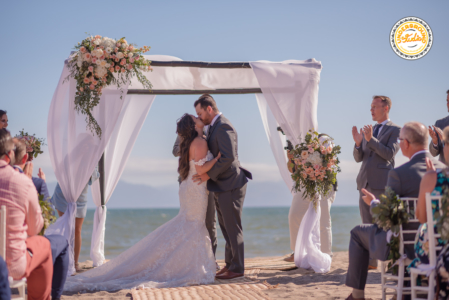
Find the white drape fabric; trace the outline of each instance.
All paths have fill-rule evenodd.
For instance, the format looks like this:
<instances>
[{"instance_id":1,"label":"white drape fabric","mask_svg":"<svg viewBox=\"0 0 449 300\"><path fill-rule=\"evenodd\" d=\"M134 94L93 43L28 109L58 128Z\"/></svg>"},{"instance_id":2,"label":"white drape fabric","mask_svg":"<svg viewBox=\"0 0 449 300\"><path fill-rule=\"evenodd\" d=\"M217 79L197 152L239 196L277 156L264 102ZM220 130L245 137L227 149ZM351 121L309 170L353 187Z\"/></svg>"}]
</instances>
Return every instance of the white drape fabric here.
<instances>
[{"instance_id":1,"label":"white drape fabric","mask_svg":"<svg viewBox=\"0 0 449 300\"><path fill-rule=\"evenodd\" d=\"M61 76L52 100L48 117L47 132L48 146L53 169L58 182L68 204L65 214L47 229L46 235L57 234L67 237L69 245L69 275L75 271L73 253L76 201L87 183L105 148L114 129L122 108L127 91L127 86L123 86L121 91L115 86L110 86L104 89L99 105L95 107L92 113L103 131L101 139L93 135L86 126L85 116L76 111L74 102L76 90L76 81L72 78L65 80L70 72L65 64ZM121 98L123 90L123 101Z\"/></svg>"},{"instance_id":2,"label":"white drape fabric","mask_svg":"<svg viewBox=\"0 0 449 300\"><path fill-rule=\"evenodd\" d=\"M279 63L275 63L262 61L250 63L267 103L277 122L281 127L289 140L295 145L298 145L309 129L318 130L317 114L318 94L318 86L320 78L320 73L322 68L321 63L313 59L302 61L286 61Z\"/></svg>"},{"instance_id":3,"label":"white drape fabric","mask_svg":"<svg viewBox=\"0 0 449 300\"><path fill-rule=\"evenodd\" d=\"M147 96L143 95L127 95L123 107L113 132L104 152L105 169L104 172L105 206L101 207L101 197L99 180L95 181L92 187L93 200L96 206L94 217L94 223L91 240L91 245L90 256L93 262L94 267L102 265L105 259L104 252L104 243L106 215L107 210L106 205L110 198L122 174L139 133L147 116L156 96L152 95Z\"/></svg>"},{"instance_id":4,"label":"white drape fabric","mask_svg":"<svg viewBox=\"0 0 449 300\"><path fill-rule=\"evenodd\" d=\"M266 100L263 94L256 94L256 98L264 127L272 152L274 156L280 172L282 178L286 184L288 189L294 194L293 187L293 181L290 173L287 167L287 162L288 160L286 152L284 148L286 144L286 136L277 130L278 124L268 105Z\"/></svg>"},{"instance_id":5,"label":"white drape fabric","mask_svg":"<svg viewBox=\"0 0 449 300\"><path fill-rule=\"evenodd\" d=\"M321 252L320 235L320 221L321 209L320 205L317 205L317 212L313 207L313 203L310 201L309 207L301 223L296 241L296 245L294 253L294 257L295 265L300 268L308 269L312 268L317 273L325 273L329 272L332 260L329 254ZM302 201L308 201L307 199Z\"/></svg>"}]
</instances>

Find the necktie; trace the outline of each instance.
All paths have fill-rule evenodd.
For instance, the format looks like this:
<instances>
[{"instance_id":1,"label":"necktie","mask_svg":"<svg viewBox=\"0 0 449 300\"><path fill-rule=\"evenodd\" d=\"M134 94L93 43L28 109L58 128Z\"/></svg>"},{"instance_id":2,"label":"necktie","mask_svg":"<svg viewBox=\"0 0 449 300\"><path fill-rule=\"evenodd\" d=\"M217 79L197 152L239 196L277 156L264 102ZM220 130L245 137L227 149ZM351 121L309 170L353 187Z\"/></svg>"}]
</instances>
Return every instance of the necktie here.
<instances>
[{"instance_id":1,"label":"necktie","mask_svg":"<svg viewBox=\"0 0 449 300\"><path fill-rule=\"evenodd\" d=\"M376 124L374 127L373 137L374 136L376 138L378 137L379 131L382 126L381 124Z\"/></svg>"}]
</instances>

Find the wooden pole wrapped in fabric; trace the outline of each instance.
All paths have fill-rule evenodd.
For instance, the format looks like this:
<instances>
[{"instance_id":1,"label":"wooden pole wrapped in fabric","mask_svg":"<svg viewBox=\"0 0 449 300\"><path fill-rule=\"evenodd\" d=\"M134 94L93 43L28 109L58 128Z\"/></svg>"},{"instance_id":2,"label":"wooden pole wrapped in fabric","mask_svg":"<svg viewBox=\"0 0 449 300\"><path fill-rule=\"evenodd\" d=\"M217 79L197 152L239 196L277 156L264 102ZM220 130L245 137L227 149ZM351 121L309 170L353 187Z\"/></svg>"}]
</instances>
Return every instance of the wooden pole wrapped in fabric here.
<instances>
[{"instance_id":1,"label":"wooden pole wrapped in fabric","mask_svg":"<svg viewBox=\"0 0 449 300\"><path fill-rule=\"evenodd\" d=\"M249 94L262 93L261 88L249 88L245 89L232 89L200 90L154 90L132 89L128 89L128 94L152 95L199 95L207 93L210 94Z\"/></svg>"},{"instance_id":2,"label":"wooden pole wrapped in fabric","mask_svg":"<svg viewBox=\"0 0 449 300\"><path fill-rule=\"evenodd\" d=\"M105 172L104 155L104 151L99 162L99 170L100 176L99 180L100 186L101 206L104 207L105 203Z\"/></svg>"},{"instance_id":3,"label":"wooden pole wrapped in fabric","mask_svg":"<svg viewBox=\"0 0 449 300\"><path fill-rule=\"evenodd\" d=\"M186 67L209 68L224 68L228 69L239 68L251 68L250 63L248 62L211 62L191 61L151 61L151 67Z\"/></svg>"}]
</instances>

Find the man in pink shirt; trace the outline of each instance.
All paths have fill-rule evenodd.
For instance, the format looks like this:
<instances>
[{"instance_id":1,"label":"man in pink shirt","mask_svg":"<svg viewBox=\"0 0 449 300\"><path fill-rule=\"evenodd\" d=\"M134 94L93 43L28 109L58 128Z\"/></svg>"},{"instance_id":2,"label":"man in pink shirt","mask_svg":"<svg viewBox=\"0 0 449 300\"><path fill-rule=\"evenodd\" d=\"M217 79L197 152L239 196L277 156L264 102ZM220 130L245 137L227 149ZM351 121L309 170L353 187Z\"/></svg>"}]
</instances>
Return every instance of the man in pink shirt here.
<instances>
[{"instance_id":1,"label":"man in pink shirt","mask_svg":"<svg viewBox=\"0 0 449 300\"><path fill-rule=\"evenodd\" d=\"M25 175L14 170L11 166L14 162L14 144L9 132L5 130L0 130L0 206L6 206L7 211L6 224L6 261L10 276L17 280L26 277L28 290L28 299L50 299L50 295L52 288L53 262L51 245L49 239L42 236L37 235L43 227L43 220L36 190L31 180Z\"/></svg>"}]
</instances>

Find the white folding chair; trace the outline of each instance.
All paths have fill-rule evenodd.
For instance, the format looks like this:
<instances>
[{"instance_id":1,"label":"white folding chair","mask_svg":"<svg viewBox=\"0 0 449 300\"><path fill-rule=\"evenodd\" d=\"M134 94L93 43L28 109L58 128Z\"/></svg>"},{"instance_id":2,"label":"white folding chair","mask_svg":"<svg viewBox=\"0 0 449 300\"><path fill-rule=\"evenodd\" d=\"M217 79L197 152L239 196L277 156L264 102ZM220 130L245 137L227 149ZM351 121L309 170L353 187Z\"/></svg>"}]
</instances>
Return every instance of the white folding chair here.
<instances>
[{"instance_id":1,"label":"white folding chair","mask_svg":"<svg viewBox=\"0 0 449 300\"><path fill-rule=\"evenodd\" d=\"M432 208L432 201L438 201L440 214L441 214L441 196L434 196L429 194L431 193L426 193L426 206L427 226L427 230L429 241L429 264L421 264L416 268L411 268L411 276L412 296L412 300L417 299L434 299L435 295L435 288L436 284L435 279L435 268L436 264L437 254L441 251L442 247L435 245L435 239L442 236L439 234L435 234L434 229L436 222L434 219ZM428 286L417 286L416 283L418 275L423 275L428 277ZM427 293L427 297L425 298L418 297L418 293L422 295Z\"/></svg>"},{"instance_id":2,"label":"white folding chair","mask_svg":"<svg viewBox=\"0 0 449 300\"><path fill-rule=\"evenodd\" d=\"M6 262L6 206L2 205L0 211L0 247L1 255L4 259ZM10 288L17 288L19 292L19 296L15 295L12 295L12 299L25 300L27 299L27 297L25 292L26 286L26 278L24 278L20 280L15 280L14 281L12 277L8 277L9 281Z\"/></svg>"},{"instance_id":3,"label":"white folding chair","mask_svg":"<svg viewBox=\"0 0 449 300\"><path fill-rule=\"evenodd\" d=\"M382 300L386 300L386 295L397 295L397 299L402 299L402 295L411 295L411 287L404 287L404 281L410 281L410 277L405 277L405 270L406 266L405 263L404 250L404 246L410 244L414 244L414 240L405 240L404 235L407 234L412 234L416 235L418 229L412 230L403 230L402 226L400 226L400 232L399 236L400 240L399 249L400 257L404 257L399 259L398 266L398 274L394 275L391 273L387 272L388 265L388 261L381 261L381 280L382 296ZM419 220L417 219L415 214L417 202L418 198L401 198L401 200L407 203L407 211L411 216L408 224L415 223L419 223Z\"/></svg>"}]
</instances>

